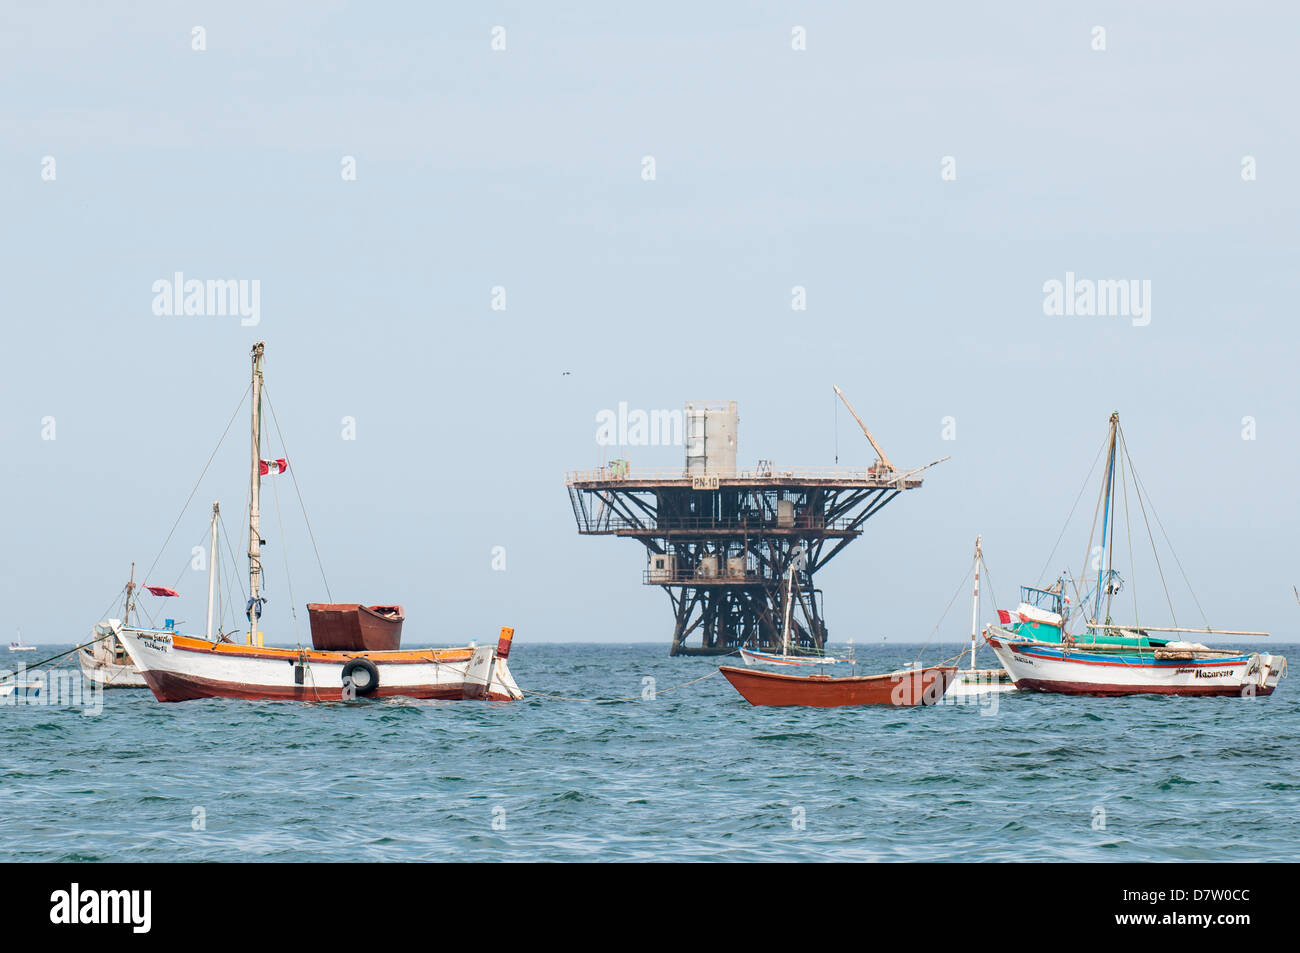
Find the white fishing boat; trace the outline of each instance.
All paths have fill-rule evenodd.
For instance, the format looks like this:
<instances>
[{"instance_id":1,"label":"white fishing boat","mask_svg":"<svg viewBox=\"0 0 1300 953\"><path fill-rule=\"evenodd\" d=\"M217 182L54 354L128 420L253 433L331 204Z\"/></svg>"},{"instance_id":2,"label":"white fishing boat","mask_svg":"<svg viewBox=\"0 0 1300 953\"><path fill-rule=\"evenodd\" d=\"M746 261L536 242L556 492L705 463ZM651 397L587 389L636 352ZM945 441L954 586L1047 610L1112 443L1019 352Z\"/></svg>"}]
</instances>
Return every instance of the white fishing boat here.
<instances>
[{"instance_id":1,"label":"white fishing boat","mask_svg":"<svg viewBox=\"0 0 1300 953\"><path fill-rule=\"evenodd\" d=\"M92 630L92 641L80 649L77 656L84 677L90 681L105 688L147 688L144 677L138 670L118 637L118 633L124 625L129 625L134 604L133 596L137 587L134 583L134 564L132 564L130 580L126 585L123 616L122 620L110 619L95 624Z\"/></svg>"},{"instance_id":2,"label":"white fishing boat","mask_svg":"<svg viewBox=\"0 0 1300 953\"><path fill-rule=\"evenodd\" d=\"M22 673L0 673L0 700L15 699L35 699L39 697L45 684L43 676L39 673L28 676Z\"/></svg>"},{"instance_id":3,"label":"white fishing boat","mask_svg":"<svg viewBox=\"0 0 1300 953\"><path fill-rule=\"evenodd\" d=\"M777 653L742 647L739 653L746 666L769 666L781 668L820 668L853 665L853 659L840 658L819 654L791 652L790 632L796 572L806 567L807 558L801 544L791 550L792 559L786 573L786 590L784 594L784 603L781 653Z\"/></svg>"},{"instance_id":4,"label":"white fishing boat","mask_svg":"<svg viewBox=\"0 0 1300 953\"><path fill-rule=\"evenodd\" d=\"M992 668L980 669L976 667L976 647L979 634L979 595L980 571L983 561L981 543L982 537L977 535L974 558L974 581L972 593L972 614L969 668L959 670L944 694L949 698L978 696L990 693L1015 691L1016 687L1005 668Z\"/></svg>"},{"instance_id":5,"label":"white fishing boat","mask_svg":"<svg viewBox=\"0 0 1300 953\"><path fill-rule=\"evenodd\" d=\"M21 633L18 629L16 639L9 644L9 652L24 652L35 651L36 646L23 644Z\"/></svg>"},{"instance_id":6,"label":"white fishing boat","mask_svg":"<svg viewBox=\"0 0 1300 953\"><path fill-rule=\"evenodd\" d=\"M1245 697L1271 695L1286 672L1286 659L1280 655L1214 648L1170 636L1208 633L1232 636L1267 637L1267 632L1217 629L1210 627L1159 626L1113 623L1112 600L1123 588L1123 580L1114 568L1115 476L1126 460L1129 476L1123 483L1127 511L1127 488L1131 484L1144 517L1151 508L1127 450L1117 413L1112 413L1107 441L1107 464L1098 506L1101 516L1101 533L1092 590L1078 596L1078 613L1086 618L1081 632L1071 633L1071 604L1065 590L1070 581L1065 574L1049 589L1022 587L1022 601L1016 612L999 612L1000 624L987 626L985 638L1019 689L1056 693L1113 696L1151 693L1180 695ZM1094 553L1091 532L1087 552Z\"/></svg>"},{"instance_id":7,"label":"white fishing boat","mask_svg":"<svg viewBox=\"0 0 1300 953\"><path fill-rule=\"evenodd\" d=\"M265 646L259 628L263 602L259 504L262 474L269 466L262 458L263 344L259 342L252 350L252 460L249 501L247 637L241 642L214 626L217 560L210 560L206 635L198 637L172 630L123 625L116 633L158 700L171 702L212 697L320 701L397 696L433 699L519 700L523 697L507 666L514 629L502 627L499 639L491 645L369 651ZM213 505L210 552L217 553L219 506ZM281 459L274 462L279 473L288 465Z\"/></svg>"}]
</instances>

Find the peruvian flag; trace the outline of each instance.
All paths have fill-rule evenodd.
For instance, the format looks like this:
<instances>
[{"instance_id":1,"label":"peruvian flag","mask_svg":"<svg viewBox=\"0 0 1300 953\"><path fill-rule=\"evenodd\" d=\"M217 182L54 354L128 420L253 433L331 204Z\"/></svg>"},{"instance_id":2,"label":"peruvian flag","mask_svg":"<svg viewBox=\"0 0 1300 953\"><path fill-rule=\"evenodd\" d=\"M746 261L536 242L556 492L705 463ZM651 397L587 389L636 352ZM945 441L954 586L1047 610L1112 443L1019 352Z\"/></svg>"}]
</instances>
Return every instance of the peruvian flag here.
<instances>
[{"instance_id":1,"label":"peruvian flag","mask_svg":"<svg viewBox=\"0 0 1300 953\"><path fill-rule=\"evenodd\" d=\"M267 475L273 472L278 474L287 471L287 462L285 458L280 458L273 461L268 461L264 460L260 461L260 475Z\"/></svg>"},{"instance_id":2,"label":"peruvian flag","mask_svg":"<svg viewBox=\"0 0 1300 953\"><path fill-rule=\"evenodd\" d=\"M1023 621L1022 617L1017 613L998 609L997 613L1000 624L1008 624L1017 623Z\"/></svg>"},{"instance_id":3,"label":"peruvian flag","mask_svg":"<svg viewBox=\"0 0 1300 953\"><path fill-rule=\"evenodd\" d=\"M145 586L153 595L163 597L178 597L179 593L173 589L167 587L157 586Z\"/></svg>"}]
</instances>

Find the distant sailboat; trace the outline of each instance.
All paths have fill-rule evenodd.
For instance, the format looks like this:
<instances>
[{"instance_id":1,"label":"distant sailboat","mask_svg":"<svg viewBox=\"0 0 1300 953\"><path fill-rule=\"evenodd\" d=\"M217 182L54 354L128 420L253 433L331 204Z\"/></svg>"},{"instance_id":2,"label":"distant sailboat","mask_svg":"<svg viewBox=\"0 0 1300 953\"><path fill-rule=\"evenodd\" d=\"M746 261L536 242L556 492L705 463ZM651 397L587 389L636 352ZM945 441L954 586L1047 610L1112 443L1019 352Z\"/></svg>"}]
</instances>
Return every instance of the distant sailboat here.
<instances>
[{"instance_id":1,"label":"distant sailboat","mask_svg":"<svg viewBox=\"0 0 1300 953\"><path fill-rule=\"evenodd\" d=\"M9 652L20 652L35 651L36 646L23 644L20 628L17 632L16 640L10 643L9 648Z\"/></svg>"},{"instance_id":2,"label":"distant sailboat","mask_svg":"<svg viewBox=\"0 0 1300 953\"><path fill-rule=\"evenodd\" d=\"M797 667L851 666L854 661L824 655L790 654L790 635L795 573L806 566L806 556L800 544L792 552L793 557L787 571L782 632L782 648L780 654L742 647L739 653L746 666L767 665L779 667Z\"/></svg>"},{"instance_id":3,"label":"distant sailboat","mask_svg":"<svg viewBox=\"0 0 1300 953\"><path fill-rule=\"evenodd\" d=\"M945 693L949 697L973 696L995 692L1015 691L1016 687L1004 668L976 669L976 646L979 633L979 594L980 572L983 561L981 543L982 537L978 535L975 543L970 656L969 668L960 670Z\"/></svg>"}]
</instances>

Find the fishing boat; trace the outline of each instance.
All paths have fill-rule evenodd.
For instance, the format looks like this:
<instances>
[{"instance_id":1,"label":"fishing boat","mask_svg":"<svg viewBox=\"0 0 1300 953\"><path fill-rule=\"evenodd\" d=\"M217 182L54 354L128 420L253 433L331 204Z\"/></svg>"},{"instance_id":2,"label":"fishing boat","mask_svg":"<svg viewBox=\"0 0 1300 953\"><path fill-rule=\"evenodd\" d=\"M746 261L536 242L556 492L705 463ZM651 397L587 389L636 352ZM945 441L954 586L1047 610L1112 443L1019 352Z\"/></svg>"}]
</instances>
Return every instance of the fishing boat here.
<instances>
[{"instance_id":1,"label":"fishing boat","mask_svg":"<svg viewBox=\"0 0 1300 953\"><path fill-rule=\"evenodd\" d=\"M837 677L823 674L797 675L721 665L720 672L752 706L785 706L838 707L872 705L912 706L938 704L958 671L954 666L932 666L871 675Z\"/></svg>"},{"instance_id":2,"label":"fishing boat","mask_svg":"<svg viewBox=\"0 0 1300 953\"><path fill-rule=\"evenodd\" d=\"M45 684L43 676L39 673L23 680L18 680L18 676L11 673L2 673L7 676L0 683L0 700L24 698L23 699L38 699Z\"/></svg>"},{"instance_id":3,"label":"fishing boat","mask_svg":"<svg viewBox=\"0 0 1300 953\"><path fill-rule=\"evenodd\" d=\"M981 536L976 537L974 559L974 580L972 594L972 615L970 645L970 662L968 668L959 670L946 692L948 698L977 696L992 693L1015 691L1016 687L1004 667L980 669L976 667L976 648L979 635L979 598L980 570L983 563Z\"/></svg>"},{"instance_id":4,"label":"fishing boat","mask_svg":"<svg viewBox=\"0 0 1300 953\"><path fill-rule=\"evenodd\" d=\"M791 653L790 631L796 572L804 569L807 562L806 553L800 543L791 550L792 559L786 573L786 589L783 600L784 604L781 653L776 653L743 647L738 651L746 666L766 665L784 668L798 668L852 666L854 660L811 653Z\"/></svg>"},{"instance_id":5,"label":"fishing boat","mask_svg":"<svg viewBox=\"0 0 1300 953\"><path fill-rule=\"evenodd\" d=\"M9 652L26 652L35 650L37 646L27 645L22 642L21 630L18 629L16 639L9 644Z\"/></svg>"},{"instance_id":6,"label":"fishing boat","mask_svg":"<svg viewBox=\"0 0 1300 953\"><path fill-rule=\"evenodd\" d=\"M497 640L490 645L419 649L327 649L266 646L259 625L265 598L261 585L262 570L259 502L262 476L269 466L261 458L263 447L262 422L264 344L260 342L252 348L252 462L249 488L247 637L241 642L214 625L218 559L210 559L206 633L202 636L184 634L173 630L123 625L116 633L158 701L170 702L217 697L247 699L329 701L398 696L427 699L519 700L523 697L507 666L514 629L503 627ZM210 552L217 553L219 506L213 505ZM274 461L278 472L285 472L287 464L281 459Z\"/></svg>"},{"instance_id":7,"label":"fishing boat","mask_svg":"<svg viewBox=\"0 0 1300 953\"><path fill-rule=\"evenodd\" d=\"M1271 694L1286 674L1286 659L1279 655L1213 648L1171 636L1202 634L1267 637L1268 632L1201 628L1179 627L1113 623L1112 599L1123 590L1124 581L1114 568L1115 472L1126 464L1132 479L1123 481L1127 509L1127 488L1131 482L1144 515L1151 508L1135 472L1116 413L1112 413L1105 447L1107 460L1098 505L1101 516L1101 535L1092 588L1078 598L1079 613L1085 617L1082 632L1071 632L1072 603L1067 591L1073 581L1063 573L1050 588L1021 587L1021 602L1015 611L999 610L999 623L987 626L984 637L1019 689L1056 693L1110 696L1153 693L1195 696L1250 696ZM1091 533L1087 553L1094 552Z\"/></svg>"},{"instance_id":8,"label":"fishing boat","mask_svg":"<svg viewBox=\"0 0 1300 953\"><path fill-rule=\"evenodd\" d=\"M91 642L81 648L77 654L79 664L84 677L95 684L108 688L146 688L146 683L118 637L119 630L125 625L129 625L134 606L134 594L138 587L134 582L135 567L133 562L129 580L126 585L122 619L108 619L93 625Z\"/></svg>"}]
</instances>

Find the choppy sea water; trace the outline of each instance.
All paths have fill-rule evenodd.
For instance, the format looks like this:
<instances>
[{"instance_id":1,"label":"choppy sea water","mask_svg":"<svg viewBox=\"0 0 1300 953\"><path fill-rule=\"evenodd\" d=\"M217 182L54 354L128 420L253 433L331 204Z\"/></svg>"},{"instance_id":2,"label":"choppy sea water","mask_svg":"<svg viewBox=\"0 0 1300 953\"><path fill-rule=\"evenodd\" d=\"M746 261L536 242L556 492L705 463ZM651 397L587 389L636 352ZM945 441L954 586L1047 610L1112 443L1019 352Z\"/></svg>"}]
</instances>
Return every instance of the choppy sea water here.
<instances>
[{"instance_id":1,"label":"choppy sea water","mask_svg":"<svg viewBox=\"0 0 1300 953\"><path fill-rule=\"evenodd\" d=\"M916 708L779 709L749 707L720 675L666 694L663 690L711 672L716 660L668 657L664 645L527 644L516 644L511 669L523 688L571 697L638 697L636 702L596 704L533 696L517 703L382 701L341 704L258 703L218 700L163 705L146 690L105 692L100 715L65 706L0 705L0 861L236 861L505 860L572 861L954 860L1189 861L1295 860L1300 852L1300 684L1286 679L1269 699L1195 699L1152 696L1100 699L1014 693L988 703ZM858 646L859 671L884 671L912 660L915 646ZM639 700L648 677L660 692L653 700Z\"/></svg>"}]
</instances>

